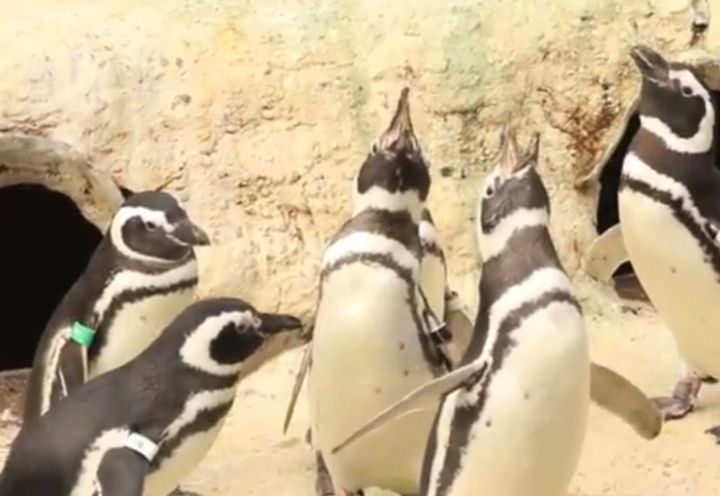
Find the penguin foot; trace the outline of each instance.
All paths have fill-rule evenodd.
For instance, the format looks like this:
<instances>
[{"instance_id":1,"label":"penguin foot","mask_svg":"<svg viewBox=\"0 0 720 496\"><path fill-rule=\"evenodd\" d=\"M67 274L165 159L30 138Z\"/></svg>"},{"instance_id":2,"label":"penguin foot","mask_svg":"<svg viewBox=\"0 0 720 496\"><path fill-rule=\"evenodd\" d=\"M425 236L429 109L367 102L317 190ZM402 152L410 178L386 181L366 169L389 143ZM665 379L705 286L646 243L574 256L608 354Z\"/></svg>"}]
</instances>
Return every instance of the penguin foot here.
<instances>
[{"instance_id":1,"label":"penguin foot","mask_svg":"<svg viewBox=\"0 0 720 496\"><path fill-rule=\"evenodd\" d=\"M652 398L653 402L662 413L664 420L676 420L684 417L694 409L703 379L697 375L691 374L679 380L675 387L671 397L666 397Z\"/></svg>"},{"instance_id":2,"label":"penguin foot","mask_svg":"<svg viewBox=\"0 0 720 496\"><path fill-rule=\"evenodd\" d=\"M683 399L672 397L655 397L657 398L650 398L657 408L661 411L664 420L676 420L684 417L691 412L694 408L693 402Z\"/></svg>"},{"instance_id":3,"label":"penguin foot","mask_svg":"<svg viewBox=\"0 0 720 496\"><path fill-rule=\"evenodd\" d=\"M716 444L720 444L720 425L707 429L705 432L708 434L710 434L715 437L715 440Z\"/></svg>"},{"instance_id":4,"label":"penguin foot","mask_svg":"<svg viewBox=\"0 0 720 496\"><path fill-rule=\"evenodd\" d=\"M201 494L196 492L183 490L179 487L177 487L167 496L202 496Z\"/></svg>"}]
</instances>

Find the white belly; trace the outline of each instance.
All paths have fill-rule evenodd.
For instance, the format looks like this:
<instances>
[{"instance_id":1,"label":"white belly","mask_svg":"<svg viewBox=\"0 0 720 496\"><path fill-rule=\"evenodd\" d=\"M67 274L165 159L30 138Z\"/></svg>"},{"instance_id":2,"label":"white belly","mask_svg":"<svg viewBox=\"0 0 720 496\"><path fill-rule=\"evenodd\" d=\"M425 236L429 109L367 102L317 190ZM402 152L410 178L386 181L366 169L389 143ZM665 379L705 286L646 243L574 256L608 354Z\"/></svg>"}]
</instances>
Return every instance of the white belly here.
<instances>
[{"instance_id":1,"label":"white belly","mask_svg":"<svg viewBox=\"0 0 720 496\"><path fill-rule=\"evenodd\" d=\"M641 194L624 189L619 196L619 212L624 241L628 254L639 280L651 301L673 334L680 354L687 363L699 372L720 377L720 331L717 325L720 320L720 286L711 265L704 261L705 255L689 232L673 215L669 208Z\"/></svg>"},{"instance_id":2,"label":"white belly","mask_svg":"<svg viewBox=\"0 0 720 496\"><path fill-rule=\"evenodd\" d=\"M99 357L93 364L89 373L90 378L94 377L123 365L134 358L154 341L172 320L193 301L194 287L169 294L149 297L124 306L116 316L112 326L106 334L106 341Z\"/></svg>"},{"instance_id":3,"label":"white belly","mask_svg":"<svg viewBox=\"0 0 720 496\"><path fill-rule=\"evenodd\" d=\"M460 460L460 467L446 494L454 496L475 496L479 494L497 496L564 496L577 465L585 436L589 402L589 359L588 346L581 315L569 303L555 303L529 317L513 335L516 344L492 379L480 420L474 423L470 435L471 440ZM449 419L454 411L455 401L463 401L463 395L474 397L474 392L460 391L448 397L440 416L437 434L438 446L446 445L449 432ZM437 479L443 459L436 455L431 474L430 496L435 496L433 481Z\"/></svg>"},{"instance_id":4,"label":"white belly","mask_svg":"<svg viewBox=\"0 0 720 496\"><path fill-rule=\"evenodd\" d=\"M173 489L182 483L202 461L214 443L225 421L224 417L215 427L208 431L194 434L186 439L181 446L176 449L171 457L164 460L158 470L146 477L144 490L141 496L168 496Z\"/></svg>"},{"instance_id":5,"label":"white belly","mask_svg":"<svg viewBox=\"0 0 720 496\"><path fill-rule=\"evenodd\" d=\"M310 411L314 446L321 451L335 484L349 491L374 486L405 494L417 493L421 464L428 432L434 415L432 411L412 414L392 422L354 443L334 456L330 450L371 417L416 387L432 379L432 374L424 360L411 310L407 302L407 285L388 269L353 263L333 272L325 283L316 318L312 349L312 364L308 379Z\"/></svg>"}]
</instances>

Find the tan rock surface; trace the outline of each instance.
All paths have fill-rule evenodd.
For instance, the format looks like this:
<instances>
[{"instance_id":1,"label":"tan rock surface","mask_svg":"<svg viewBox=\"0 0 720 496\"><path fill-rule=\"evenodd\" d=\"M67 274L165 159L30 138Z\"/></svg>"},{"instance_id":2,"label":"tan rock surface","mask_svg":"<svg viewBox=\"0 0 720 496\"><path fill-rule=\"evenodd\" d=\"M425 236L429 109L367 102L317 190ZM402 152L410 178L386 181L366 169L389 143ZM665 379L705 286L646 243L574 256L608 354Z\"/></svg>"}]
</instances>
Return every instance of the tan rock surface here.
<instances>
[{"instance_id":1,"label":"tan rock surface","mask_svg":"<svg viewBox=\"0 0 720 496\"><path fill-rule=\"evenodd\" d=\"M593 238L594 195L576 192L571 183L589 171L619 127L622 113L634 97L638 81L626 51L640 40L670 54L685 52L690 38L688 0L572 0L478 1L464 0L399 2L342 0L105 0L97 3L78 0L4 0L7 14L0 19L0 74L0 132L37 135L64 142L130 189L151 188L166 182L213 237L215 245L201 252L203 294L231 294L245 297L263 309L281 308L310 318L314 306L316 270L323 245L350 212L351 179L371 142L386 123L401 86L409 83L415 124L432 167L433 181L430 203L448 249L452 284L472 302L478 264L471 224L477 187L495 150L499 126L512 114L526 133L541 129L543 137L541 170L553 199L553 234L567 269L577 274L585 249ZM294 353L279 360L244 385L224 435L206 463L191 476L190 487L203 488L206 495L257 494L311 494L311 456L302 441L304 405L289 437L280 436L282 417L298 356ZM575 496L720 495L720 452L701 431L720 420L717 408L709 408L683 422L670 424L660 439L649 444L604 412L594 411L585 453L573 489ZM620 313L618 302L577 275L585 300L595 359L616 368L654 394L668 391L677 368L670 339L649 310L638 316ZM698 52L720 48L720 23L714 23ZM711 2L715 18L720 18L717 2Z\"/></svg>"}]
</instances>

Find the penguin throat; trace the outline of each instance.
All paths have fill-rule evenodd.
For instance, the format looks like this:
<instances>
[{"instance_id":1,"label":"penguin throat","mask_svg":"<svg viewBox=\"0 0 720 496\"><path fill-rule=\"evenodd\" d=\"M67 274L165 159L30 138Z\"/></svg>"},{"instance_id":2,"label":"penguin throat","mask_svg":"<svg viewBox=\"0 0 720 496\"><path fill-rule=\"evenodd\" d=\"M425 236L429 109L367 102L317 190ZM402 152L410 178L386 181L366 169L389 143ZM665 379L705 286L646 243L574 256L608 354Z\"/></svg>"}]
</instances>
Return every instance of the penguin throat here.
<instances>
[{"instance_id":1,"label":"penguin throat","mask_svg":"<svg viewBox=\"0 0 720 496\"><path fill-rule=\"evenodd\" d=\"M498 255L504 250L513 236L518 232L525 228L542 226L547 227L549 222L549 215L547 209L543 208L520 208L502 218L496 226L489 232L483 232L482 228L478 226L477 234L478 236L478 247L485 262Z\"/></svg>"},{"instance_id":2,"label":"penguin throat","mask_svg":"<svg viewBox=\"0 0 720 496\"><path fill-rule=\"evenodd\" d=\"M383 210L394 212L398 212L405 211L409 212L414 222L419 224L421 220L424 204L421 200L418 192L414 190L391 192L383 188L377 186L373 186L364 193L359 193L356 189L353 205L353 216L368 209Z\"/></svg>"},{"instance_id":3,"label":"penguin throat","mask_svg":"<svg viewBox=\"0 0 720 496\"><path fill-rule=\"evenodd\" d=\"M640 120L641 127L657 137L662 141L669 150L679 153L688 154L701 154L710 151L713 146L714 137L715 111L713 107L709 102L705 101L705 112L696 132L693 136L686 138L677 135L673 131L665 122L656 117L641 115Z\"/></svg>"}]
</instances>

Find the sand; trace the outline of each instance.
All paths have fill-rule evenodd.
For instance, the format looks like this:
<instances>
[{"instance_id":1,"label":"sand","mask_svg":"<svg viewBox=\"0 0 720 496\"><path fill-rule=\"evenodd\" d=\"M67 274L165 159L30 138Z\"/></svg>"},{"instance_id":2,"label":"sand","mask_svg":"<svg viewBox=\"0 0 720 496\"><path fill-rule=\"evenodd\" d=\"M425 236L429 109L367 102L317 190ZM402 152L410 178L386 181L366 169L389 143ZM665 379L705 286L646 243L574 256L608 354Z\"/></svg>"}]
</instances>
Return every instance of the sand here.
<instances>
[{"instance_id":1,"label":"sand","mask_svg":"<svg viewBox=\"0 0 720 496\"><path fill-rule=\"evenodd\" d=\"M312 452L303 439L308 422L304 391L294 420L286 436L282 435L282 421L300 355L298 350L280 357L244 382L239 389L236 402L218 441L202 464L189 475L183 486L207 496L263 495L282 496L312 496L314 481ZM720 388L704 386L698 410L686 419L667 423L660 437L652 441L642 440L625 424L595 406L591 410L589 428L582 457L568 496L720 496L720 448L704 430L720 423ZM593 359L622 373L652 396L669 392L680 369L670 336L652 309L645 305L633 309L606 290L592 283L582 282L577 285L586 312ZM13 430L11 425L6 431L6 442L0 441L0 457Z\"/></svg>"}]
</instances>

